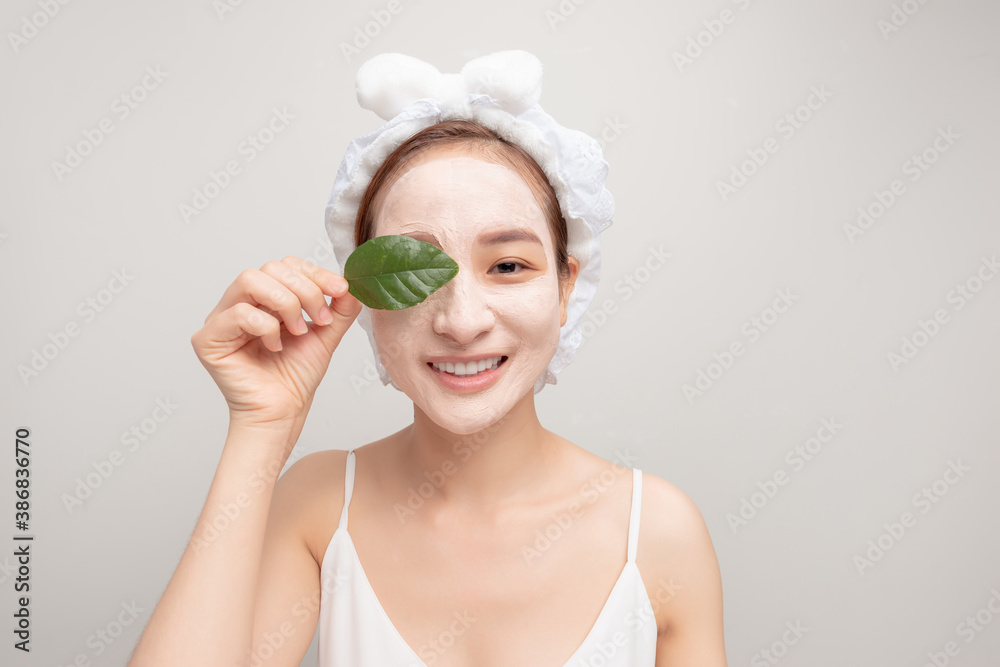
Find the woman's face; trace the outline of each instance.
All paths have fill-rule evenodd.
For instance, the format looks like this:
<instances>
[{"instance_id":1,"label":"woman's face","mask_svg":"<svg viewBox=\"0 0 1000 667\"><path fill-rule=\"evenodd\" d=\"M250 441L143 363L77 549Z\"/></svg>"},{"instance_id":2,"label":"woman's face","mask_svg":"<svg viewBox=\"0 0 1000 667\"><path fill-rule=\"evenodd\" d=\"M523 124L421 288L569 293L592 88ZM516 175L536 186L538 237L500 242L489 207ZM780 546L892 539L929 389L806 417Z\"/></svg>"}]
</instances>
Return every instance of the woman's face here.
<instances>
[{"instance_id":1,"label":"woman's face","mask_svg":"<svg viewBox=\"0 0 1000 667\"><path fill-rule=\"evenodd\" d=\"M530 391L545 370L558 345L572 280L560 291L552 237L547 222L529 187L517 173L506 167L452 151L426 154L391 185L376 217L374 235L405 235L437 245L460 265L457 276L418 305L398 311L372 310L373 333L382 363L397 386L438 425L454 434L469 435L494 423Z\"/></svg>"}]
</instances>

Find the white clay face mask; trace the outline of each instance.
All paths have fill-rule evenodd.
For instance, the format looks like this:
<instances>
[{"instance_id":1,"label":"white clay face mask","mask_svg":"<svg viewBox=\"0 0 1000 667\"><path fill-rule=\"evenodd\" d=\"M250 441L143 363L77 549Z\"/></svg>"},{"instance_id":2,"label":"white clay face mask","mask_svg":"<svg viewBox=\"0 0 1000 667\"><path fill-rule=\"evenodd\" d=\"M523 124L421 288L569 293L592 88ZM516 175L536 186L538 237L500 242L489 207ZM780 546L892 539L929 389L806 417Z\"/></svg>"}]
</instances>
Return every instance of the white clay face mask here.
<instances>
[{"instance_id":1,"label":"white clay face mask","mask_svg":"<svg viewBox=\"0 0 1000 667\"><path fill-rule=\"evenodd\" d=\"M558 345L561 319L557 270L551 233L542 211L526 183L510 168L475 158L448 153L446 157L431 157L407 170L389 189L376 219L375 235L406 235L437 245L460 265L457 276L418 305L399 311L371 310L373 334L383 364L396 385L439 426L458 435L472 434L496 422L530 391L546 369ZM457 363L467 359L476 363Z\"/></svg>"}]
</instances>

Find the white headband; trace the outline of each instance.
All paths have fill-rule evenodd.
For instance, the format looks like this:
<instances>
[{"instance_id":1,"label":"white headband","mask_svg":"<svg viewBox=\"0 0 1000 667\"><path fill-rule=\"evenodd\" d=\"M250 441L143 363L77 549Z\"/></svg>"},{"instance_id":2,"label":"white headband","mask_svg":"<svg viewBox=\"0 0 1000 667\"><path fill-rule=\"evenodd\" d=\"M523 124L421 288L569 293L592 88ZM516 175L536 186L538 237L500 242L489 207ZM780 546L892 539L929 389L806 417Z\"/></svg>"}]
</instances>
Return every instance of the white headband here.
<instances>
[{"instance_id":1,"label":"white headband","mask_svg":"<svg viewBox=\"0 0 1000 667\"><path fill-rule=\"evenodd\" d=\"M604 187L609 167L596 140L582 132L561 126L538 105L541 89L542 65L534 55L521 50L496 52L467 62L459 74L442 74L434 66L412 57L395 53L377 55L363 64L356 75L358 104L388 121L375 130L351 141L338 170L326 210L325 224L340 270L355 247L354 238L356 219L361 200L373 175L392 151L420 130L443 121L457 119L472 120L524 149L540 166L554 190L568 229L568 253L581 263L567 309L567 323L561 328L559 345L543 376L534 384L536 394L575 358L576 351L582 341L581 318L595 295L600 275L600 233L613 223L614 199ZM365 305L357 319L368 335L381 381L397 388L381 362L372 330L370 309Z\"/></svg>"}]
</instances>

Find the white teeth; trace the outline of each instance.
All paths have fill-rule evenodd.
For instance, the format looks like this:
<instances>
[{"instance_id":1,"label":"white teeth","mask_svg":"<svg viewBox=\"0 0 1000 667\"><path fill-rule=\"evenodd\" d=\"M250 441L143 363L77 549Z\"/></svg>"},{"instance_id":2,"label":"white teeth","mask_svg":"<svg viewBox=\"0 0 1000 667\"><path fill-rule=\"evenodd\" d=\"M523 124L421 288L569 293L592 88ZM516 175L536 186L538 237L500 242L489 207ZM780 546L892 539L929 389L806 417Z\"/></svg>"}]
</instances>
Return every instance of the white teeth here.
<instances>
[{"instance_id":1,"label":"white teeth","mask_svg":"<svg viewBox=\"0 0 1000 667\"><path fill-rule=\"evenodd\" d=\"M498 356L483 359L476 361L452 363L447 361L443 364L437 363L431 363L435 369L453 374L459 376L464 376L475 375L488 369L493 369L497 367L502 357Z\"/></svg>"}]
</instances>

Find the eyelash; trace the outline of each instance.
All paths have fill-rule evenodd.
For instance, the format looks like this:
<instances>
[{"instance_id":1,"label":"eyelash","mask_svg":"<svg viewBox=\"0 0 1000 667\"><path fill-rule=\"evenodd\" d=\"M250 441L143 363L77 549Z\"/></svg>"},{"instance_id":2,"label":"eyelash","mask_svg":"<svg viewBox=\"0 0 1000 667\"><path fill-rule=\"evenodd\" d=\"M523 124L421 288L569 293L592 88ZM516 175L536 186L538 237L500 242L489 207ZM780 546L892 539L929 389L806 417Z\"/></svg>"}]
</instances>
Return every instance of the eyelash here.
<instances>
[{"instance_id":1,"label":"eyelash","mask_svg":"<svg viewBox=\"0 0 1000 667\"><path fill-rule=\"evenodd\" d=\"M527 265L517 261L513 260L508 260L497 263L494 267L495 268L499 266L510 264L516 265L522 267L522 270L526 270L528 269ZM502 275L515 275L523 271L515 271L513 272L498 272Z\"/></svg>"}]
</instances>

